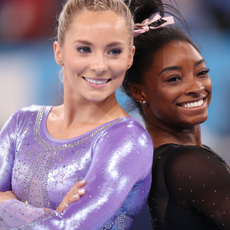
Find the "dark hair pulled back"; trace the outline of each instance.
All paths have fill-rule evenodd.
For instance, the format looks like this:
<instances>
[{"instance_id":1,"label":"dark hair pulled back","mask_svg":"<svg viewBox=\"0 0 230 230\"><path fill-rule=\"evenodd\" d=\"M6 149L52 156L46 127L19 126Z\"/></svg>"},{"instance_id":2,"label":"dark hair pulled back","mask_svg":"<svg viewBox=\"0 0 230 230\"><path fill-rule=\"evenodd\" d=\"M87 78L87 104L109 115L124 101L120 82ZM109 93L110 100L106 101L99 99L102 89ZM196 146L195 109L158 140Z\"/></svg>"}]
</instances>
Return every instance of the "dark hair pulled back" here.
<instances>
[{"instance_id":1,"label":"dark hair pulled back","mask_svg":"<svg viewBox=\"0 0 230 230\"><path fill-rule=\"evenodd\" d=\"M143 84L145 75L151 68L154 61L158 52L168 44L173 41L182 41L187 42L200 52L197 47L189 37L176 26L174 25L152 30L150 29L149 31L138 36L134 39L134 43L136 50L134 57L133 64L127 72L124 80L122 86L122 91L131 99L131 103L126 103L129 112L137 108L143 117L143 112L141 104L133 99L130 93L129 88L129 83ZM135 23L140 23L153 14L158 12L162 17L166 13L171 15L178 19L187 29L190 34L190 32L185 21L182 16L176 8L167 4L163 4L161 0L135 0L130 3L130 7L131 11L134 15ZM171 12L167 12L165 9L171 10Z\"/></svg>"}]
</instances>

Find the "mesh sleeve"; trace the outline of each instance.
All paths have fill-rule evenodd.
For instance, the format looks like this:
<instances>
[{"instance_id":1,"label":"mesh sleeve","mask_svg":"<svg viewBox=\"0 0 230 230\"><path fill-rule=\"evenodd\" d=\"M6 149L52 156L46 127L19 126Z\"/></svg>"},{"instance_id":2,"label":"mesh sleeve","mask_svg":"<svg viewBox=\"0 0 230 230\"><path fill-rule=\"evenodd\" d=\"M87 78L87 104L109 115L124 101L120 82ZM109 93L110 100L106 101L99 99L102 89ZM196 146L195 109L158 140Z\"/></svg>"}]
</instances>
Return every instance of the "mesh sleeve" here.
<instances>
[{"instance_id":1,"label":"mesh sleeve","mask_svg":"<svg viewBox=\"0 0 230 230\"><path fill-rule=\"evenodd\" d=\"M204 214L221 229L230 229L230 183L229 166L217 155L206 149L195 146L194 147L188 146L184 146L177 149L168 160L165 171L166 185L167 183L168 190L171 195L179 205L189 209L194 209Z\"/></svg>"}]
</instances>

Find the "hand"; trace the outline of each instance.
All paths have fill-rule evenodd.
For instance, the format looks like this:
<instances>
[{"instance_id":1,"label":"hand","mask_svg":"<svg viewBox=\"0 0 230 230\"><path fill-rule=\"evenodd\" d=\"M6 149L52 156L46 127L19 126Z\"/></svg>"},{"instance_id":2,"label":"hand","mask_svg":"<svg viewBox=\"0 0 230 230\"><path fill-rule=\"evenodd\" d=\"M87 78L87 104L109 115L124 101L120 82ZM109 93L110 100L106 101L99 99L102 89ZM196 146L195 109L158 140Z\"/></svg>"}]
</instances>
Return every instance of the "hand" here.
<instances>
[{"instance_id":1,"label":"hand","mask_svg":"<svg viewBox=\"0 0 230 230\"><path fill-rule=\"evenodd\" d=\"M17 199L17 198L12 191L8 191L4 192L0 192L0 204L5 201L13 199Z\"/></svg>"},{"instance_id":2,"label":"hand","mask_svg":"<svg viewBox=\"0 0 230 230\"><path fill-rule=\"evenodd\" d=\"M84 185L85 187L86 181L84 180L76 183L65 196L60 204L57 208L56 211L58 212L62 212L67 208L70 203L78 201L82 195L83 196L86 193L85 189L82 188Z\"/></svg>"}]
</instances>

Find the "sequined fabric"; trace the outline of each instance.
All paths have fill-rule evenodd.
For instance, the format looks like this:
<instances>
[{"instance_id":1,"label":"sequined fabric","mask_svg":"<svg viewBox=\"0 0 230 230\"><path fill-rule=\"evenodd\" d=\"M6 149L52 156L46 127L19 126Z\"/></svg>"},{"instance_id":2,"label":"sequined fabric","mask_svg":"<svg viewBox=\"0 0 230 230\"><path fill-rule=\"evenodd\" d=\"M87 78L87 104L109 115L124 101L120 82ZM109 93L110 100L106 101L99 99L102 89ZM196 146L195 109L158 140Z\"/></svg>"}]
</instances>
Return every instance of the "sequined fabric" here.
<instances>
[{"instance_id":1,"label":"sequined fabric","mask_svg":"<svg viewBox=\"0 0 230 230\"><path fill-rule=\"evenodd\" d=\"M11 117L2 129L0 136L0 191L13 190L18 200L5 201L0 206L0 226L3 230L5 225L9 228L25 230L32 229L46 230L59 229L77 229L88 230L108 229L117 230L130 229L133 217L138 213L143 206L148 196L151 183L151 168L153 156L152 152L153 146L150 137L143 127L131 117L126 117L115 120L100 126L87 133L76 138L65 140L58 140L51 137L46 128L46 119L52 107L31 106L20 110ZM64 196L76 182L83 179L87 181L85 188L87 192L80 200L69 205L62 214L54 211L61 202Z\"/></svg>"},{"instance_id":2,"label":"sequined fabric","mask_svg":"<svg viewBox=\"0 0 230 230\"><path fill-rule=\"evenodd\" d=\"M165 144L155 149L152 173L152 186L148 200L150 210L152 219L153 230L209 230L230 229L230 180L229 167L219 156L206 146L201 147L197 146L185 146L174 144Z\"/></svg>"}]
</instances>

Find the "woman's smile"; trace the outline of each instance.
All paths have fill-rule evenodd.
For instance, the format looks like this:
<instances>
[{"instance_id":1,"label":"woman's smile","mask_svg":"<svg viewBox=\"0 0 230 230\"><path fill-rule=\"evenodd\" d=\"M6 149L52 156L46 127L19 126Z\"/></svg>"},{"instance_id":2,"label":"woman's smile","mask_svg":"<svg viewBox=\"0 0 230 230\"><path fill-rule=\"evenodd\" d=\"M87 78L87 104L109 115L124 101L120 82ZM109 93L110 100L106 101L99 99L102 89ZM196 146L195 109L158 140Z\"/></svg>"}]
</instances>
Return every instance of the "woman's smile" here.
<instances>
[{"instance_id":1,"label":"woman's smile","mask_svg":"<svg viewBox=\"0 0 230 230\"><path fill-rule=\"evenodd\" d=\"M111 80L112 79L101 79L103 78L99 79L91 78L82 77L84 81L85 81L87 85L95 89L97 89L101 88L106 87Z\"/></svg>"},{"instance_id":2,"label":"woman's smile","mask_svg":"<svg viewBox=\"0 0 230 230\"><path fill-rule=\"evenodd\" d=\"M203 99L195 100L189 102L181 103L177 104L179 110L177 111L182 115L184 113L190 115L188 114L195 116L193 115L198 115L202 114L206 112L208 106L206 100L206 98Z\"/></svg>"},{"instance_id":3,"label":"woman's smile","mask_svg":"<svg viewBox=\"0 0 230 230\"><path fill-rule=\"evenodd\" d=\"M179 106L182 106L184 108L189 108L187 109L192 108L196 108L202 106L204 104L204 100L202 99L200 99L200 100L192 102L183 103Z\"/></svg>"},{"instance_id":4,"label":"woman's smile","mask_svg":"<svg viewBox=\"0 0 230 230\"><path fill-rule=\"evenodd\" d=\"M83 77L83 79L92 84L99 85L105 84L109 82L111 79L95 79Z\"/></svg>"}]
</instances>

